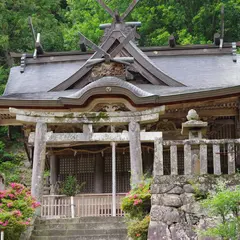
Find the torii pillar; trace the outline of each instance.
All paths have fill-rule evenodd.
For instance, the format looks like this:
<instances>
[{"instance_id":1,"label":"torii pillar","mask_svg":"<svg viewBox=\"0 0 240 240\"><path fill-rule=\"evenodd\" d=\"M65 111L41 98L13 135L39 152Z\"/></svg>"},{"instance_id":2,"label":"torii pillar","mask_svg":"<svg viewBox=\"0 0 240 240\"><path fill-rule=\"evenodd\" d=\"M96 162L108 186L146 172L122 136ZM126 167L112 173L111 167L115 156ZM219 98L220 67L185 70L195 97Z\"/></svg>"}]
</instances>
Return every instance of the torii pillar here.
<instances>
[{"instance_id":1,"label":"torii pillar","mask_svg":"<svg viewBox=\"0 0 240 240\"><path fill-rule=\"evenodd\" d=\"M142 175L143 175L142 160L141 142L140 137L140 125L134 118L129 124L129 135L130 153L131 173L132 187L141 181Z\"/></svg>"},{"instance_id":2,"label":"torii pillar","mask_svg":"<svg viewBox=\"0 0 240 240\"><path fill-rule=\"evenodd\" d=\"M46 155L46 142L47 124L44 122L37 122L36 125L35 135L34 146L33 168L32 172L32 176L31 193L36 199L37 201L41 201L41 199L43 192L44 178L44 174Z\"/></svg>"}]
</instances>

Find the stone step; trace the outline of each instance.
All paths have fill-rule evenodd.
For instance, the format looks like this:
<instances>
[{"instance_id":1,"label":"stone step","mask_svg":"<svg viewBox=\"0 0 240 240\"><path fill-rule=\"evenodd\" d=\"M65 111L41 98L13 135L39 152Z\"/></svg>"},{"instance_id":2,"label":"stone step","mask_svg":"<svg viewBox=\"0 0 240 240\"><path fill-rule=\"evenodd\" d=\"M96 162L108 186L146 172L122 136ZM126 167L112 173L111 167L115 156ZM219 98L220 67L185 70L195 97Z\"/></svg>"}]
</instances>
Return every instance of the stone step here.
<instances>
[{"instance_id":1,"label":"stone step","mask_svg":"<svg viewBox=\"0 0 240 240\"><path fill-rule=\"evenodd\" d=\"M32 235L31 240L127 240L128 238L125 234L123 235L119 235L115 234L116 235L98 235L80 236L33 236Z\"/></svg>"},{"instance_id":2,"label":"stone step","mask_svg":"<svg viewBox=\"0 0 240 240\"><path fill-rule=\"evenodd\" d=\"M118 234L122 235L127 234L127 232L126 228L113 229L109 229L107 225L105 229L90 229L72 230L34 230L32 234L34 236L78 236L76 235L80 236L99 235L113 235Z\"/></svg>"},{"instance_id":3,"label":"stone step","mask_svg":"<svg viewBox=\"0 0 240 240\"><path fill-rule=\"evenodd\" d=\"M62 219L49 219L45 220L43 219L39 219L35 222L34 226L34 230L32 234L31 240L62 240L60 239L69 240L127 240L127 232L123 217L84 217L86 218Z\"/></svg>"},{"instance_id":4,"label":"stone step","mask_svg":"<svg viewBox=\"0 0 240 240\"><path fill-rule=\"evenodd\" d=\"M54 224L59 224L59 223L63 224L70 223L68 224L86 223L99 223L97 222L103 223L101 222L108 223L119 223L124 222L124 218L122 217L83 217L81 218L75 218L71 219L67 218L51 219L42 219L36 220L35 225L39 225L41 224L45 225Z\"/></svg>"},{"instance_id":5,"label":"stone step","mask_svg":"<svg viewBox=\"0 0 240 240\"><path fill-rule=\"evenodd\" d=\"M107 223L103 222L87 222L85 223L57 223L41 224L35 225L35 229L38 230L53 230L57 229L64 230L71 230L90 229L105 229L107 225L108 230L109 229L122 229L120 228L126 229L126 224L122 222L111 222Z\"/></svg>"}]
</instances>

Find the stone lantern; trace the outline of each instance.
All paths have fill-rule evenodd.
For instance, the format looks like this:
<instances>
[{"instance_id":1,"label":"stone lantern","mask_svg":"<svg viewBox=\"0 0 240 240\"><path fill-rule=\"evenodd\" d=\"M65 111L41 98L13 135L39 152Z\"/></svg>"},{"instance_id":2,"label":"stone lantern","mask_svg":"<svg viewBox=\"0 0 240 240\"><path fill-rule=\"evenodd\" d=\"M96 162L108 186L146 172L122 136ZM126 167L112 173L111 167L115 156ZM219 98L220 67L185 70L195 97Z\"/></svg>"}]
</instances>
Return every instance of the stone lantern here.
<instances>
[{"instance_id":1,"label":"stone lantern","mask_svg":"<svg viewBox=\"0 0 240 240\"><path fill-rule=\"evenodd\" d=\"M187 118L188 121L184 123L182 123L182 135L188 134L189 135L189 139L202 139L204 134L205 134L207 129L208 123L203 121L199 120L199 116L195 110L194 109L190 109L188 113Z\"/></svg>"},{"instance_id":2,"label":"stone lantern","mask_svg":"<svg viewBox=\"0 0 240 240\"><path fill-rule=\"evenodd\" d=\"M208 124L207 122L202 122L204 121L199 120L199 116L195 110L194 109L190 109L188 113L187 118L188 121L182 123L182 135L184 135L188 134L190 140L195 140L193 139L199 140L197 139L202 139L206 132ZM200 153L199 146L197 145L192 145L191 148L192 169L192 173L196 174L200 174Z\"/></svg>"}]
</instances>

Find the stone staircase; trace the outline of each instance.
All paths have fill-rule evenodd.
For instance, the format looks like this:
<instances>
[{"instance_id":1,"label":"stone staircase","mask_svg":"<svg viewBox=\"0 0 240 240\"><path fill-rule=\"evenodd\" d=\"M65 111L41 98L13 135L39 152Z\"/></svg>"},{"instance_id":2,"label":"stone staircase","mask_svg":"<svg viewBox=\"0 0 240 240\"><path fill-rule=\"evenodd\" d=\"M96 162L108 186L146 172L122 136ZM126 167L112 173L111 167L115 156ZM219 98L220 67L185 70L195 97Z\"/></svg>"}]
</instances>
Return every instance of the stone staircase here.
<instances>
[{"instance_id":1,"label":"stone staircase","mask_svg":"<svg viewBox=\"0 0 240 240\"><path fill-rule=\"evenodd\" d=\"M127 233L126 226L124 222L122 217L84 217L86 218L64 219L42 220L36 220L32 234L31 240L62 240L60 239L69 240L127 240Z\"/></svg>"}]
</instances>

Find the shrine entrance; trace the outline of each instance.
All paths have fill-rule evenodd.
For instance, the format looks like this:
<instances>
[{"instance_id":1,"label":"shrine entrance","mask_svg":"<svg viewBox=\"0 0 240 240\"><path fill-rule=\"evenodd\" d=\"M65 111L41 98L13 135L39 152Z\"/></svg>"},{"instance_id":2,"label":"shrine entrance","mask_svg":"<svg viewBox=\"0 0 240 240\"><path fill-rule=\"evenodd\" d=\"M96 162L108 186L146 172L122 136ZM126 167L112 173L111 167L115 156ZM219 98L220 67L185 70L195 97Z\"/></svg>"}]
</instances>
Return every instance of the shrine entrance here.
<instances>
[{"instance_id":1,"label":"shrine entrance","mask_svg":"<svg viewBox=\"0 0 240 240\"><path fill-rule=\"evenodd\" d=\"M155 152L154 159L162 159L162 141L162 132L146 132L140 130L140 124L149 123L159 120L159 114L164 114L164 107L158 107L144 111L128 112L109 112L105 113L99 112L89 113L84 113L70 112L72 113L58 112L53 113L45 112L38 112L13 109L9 110L17 115L15 119L26 122L36 123L36 131L29 134L29 144L34 146L34 152L32 182L32 194L40 201L42 201L44 207L44 199L42 200L43 190L43 172L45 167L46 155L47 149L51 155L50 160L51 184L55 184L59 177L64 180L67 174L75 172L80 182L86 180L86 184L85 193L90 192L94 193L99 192L100 196L96 198L94 197L92 201L101 201L94 204L92 203L89 212L83 216L89 216L92 214L109 214L113 216L121 215L120 204L121 192L130 189L130 177L132 186L136 185L140 182L143 175L142 143L154 143ZM100 151L97 155L89 157L86 152L80 149L75 149L76 155L70 158L62 156L58 160L52 149L77 146L75 144L90 145L98 146L101 145L107 146L107 151ZM47 129L53 124L70 124L77 123L82 124L83 131L79 133L55 133ZM105 133L93 132L93 125L110 125L112 131ZM115 132L115 126L128 124L128 131L119 132ZM54 195L52 200L47 202L49 207L47 214L51 213L53 207L50 203L56 200L58 196ZM125 157L117 154L122 145L126 146ZM81 195L81 205L89 202L87 196ZM93 208L100 206L102 200L105 207L93 212ZM69 205L65 202L57 202L58 206ZM54 213L64 213L64 210L59 210ZM57 160L59 163L59 170L57 167ZM108 195L101 196L104 192ZM67 201L63 197L61 201ZM77 211L82 212L79 207ZM98 164L100 160L101 164Z\"/></svg>"},{"instance_id":2,"label":"shrine entrance","mask_svg":"<svg viewBox=\"0 0 240 240\"><path fill-rule=\"evenodd\" d=\"M74 176L77 178L79 184L85 183L81 189L81 193L89 194L96 193L112 193L112 159L111 146L107 145L100 145L95 147L83 146L74 152L72 151L64 152L61 154L56 151L51 151L51 154L60 154L56 156L57 166L56 177L58 182L63 182L69 175ZM117 144L116 149L116 193L127 193L130 189L130 180L131 174L130 153L129 144ZM142 153L143 174L151 175L153 168L153 146L146 145L141 143ZM49 193L52 194L59 194L59 192L54 190Z\"/></svg>"},{"instance_id":3,"label":"shrine entrance","mask_svg":"<svg viewBox=\"0 0 240 240\"><path fill-rule=\"evenodd\" d=\"M68 175L75 176L77 179L79 184L84 183L83 187L81 189L80 193L88 194L99 193L112 193L112 156L111 149L105 145L106 146L101 146L101 150L81 150L74 156L73 154L69 155L62 155L58 156L58 165L57 178L59 182L63 182ZM123 152L124 147L117 145L116 150L116 193L127 193L130 189L130 173L131 169L130 164L130 153L128 148ZM55 194L59 194L56 191Z\"/></svg>"}]
</instances>

